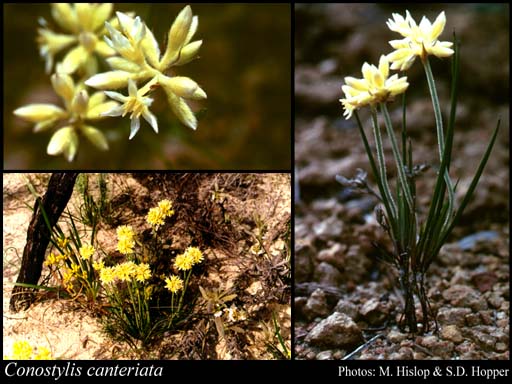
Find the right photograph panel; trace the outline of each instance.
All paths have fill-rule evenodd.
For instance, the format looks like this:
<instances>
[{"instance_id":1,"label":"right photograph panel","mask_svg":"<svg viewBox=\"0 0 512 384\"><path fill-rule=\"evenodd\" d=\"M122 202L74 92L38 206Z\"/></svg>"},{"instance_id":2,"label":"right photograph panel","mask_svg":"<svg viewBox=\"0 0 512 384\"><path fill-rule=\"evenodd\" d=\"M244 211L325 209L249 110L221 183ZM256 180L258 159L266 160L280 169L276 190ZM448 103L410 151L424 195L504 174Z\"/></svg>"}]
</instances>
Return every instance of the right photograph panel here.
<instances>
[{"instance_id":1,"label":"right photograph panel","mask_svg":"<svg viewBox=\"0 0 512 384\"><path fill-rule=\"evenodd\" d=\"M328 4L295 4L295 149L294 358L303 360L496 360L509 358L509 129L509 5L480 4L410 5L390 4Z\"/></svg>"}]
</instances>

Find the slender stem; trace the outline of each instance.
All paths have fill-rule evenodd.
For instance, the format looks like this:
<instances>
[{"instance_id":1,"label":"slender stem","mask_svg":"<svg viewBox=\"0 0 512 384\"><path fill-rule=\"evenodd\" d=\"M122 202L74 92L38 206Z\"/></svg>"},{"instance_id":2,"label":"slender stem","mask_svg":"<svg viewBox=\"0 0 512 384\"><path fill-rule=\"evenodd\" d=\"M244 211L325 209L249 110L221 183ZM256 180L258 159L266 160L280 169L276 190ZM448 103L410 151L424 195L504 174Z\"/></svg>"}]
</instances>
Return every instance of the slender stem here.
<instances>
[{"instance_id":1,"label":"slender stem","mask_svg":"<svg viewBox=\"0 0 512 384\"><path fill-rule=\"evenodd\" d=\"M438 97L434 79L428 57L426 57L423 63L430 93L435 117L440 161L443 157L444 149L444 133L442 115ZM443 225L446 227L452 215L454 204L454 197L453 186L447 168L443 176L448 190L448 214Z\"/></svg>"},{"instance_id":2,"label":"slender stem","mask_svg":"<svg viewBox=\"0 0 512 384\"><path fill-rule=\"evenodd\" d=\"M380 106L383 114L386 127L391 144L393 153L395 159L399 181L402 187L403 193L410 211L412 211L414 206L412 197L407 180L404 169L404 163L401 157L396 138L393 129L390 116L385 103L381 103Z\"/></svg>"},{"instance_id":3,"label":"slender stem","mask_svg":"<svg viewBox=\"0 0 512 384\"><path fill-rule=\"evenodd\" d=\"M382 140L380 129L377 118L377 113L374 107L371 108L372 122L373 128L376 146L377 157L379 169L380 177L379 177L382 181L385 197L389 201L392 212L393 217L397 217L397 207L395 202L391 194L390 188L388 183Z\"/></svg>"}]
</instances>

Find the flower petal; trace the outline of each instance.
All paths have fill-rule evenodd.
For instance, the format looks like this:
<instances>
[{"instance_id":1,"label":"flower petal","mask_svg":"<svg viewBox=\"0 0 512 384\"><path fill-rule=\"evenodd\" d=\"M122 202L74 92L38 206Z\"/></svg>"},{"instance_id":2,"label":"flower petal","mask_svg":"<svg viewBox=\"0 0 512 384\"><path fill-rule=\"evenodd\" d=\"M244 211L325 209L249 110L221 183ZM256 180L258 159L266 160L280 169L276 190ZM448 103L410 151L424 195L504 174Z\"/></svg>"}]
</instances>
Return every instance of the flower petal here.
<instances>
[{"instance_id":1,"label":"flower petal","mask_svg":"<svg viewBox=\"0 0 512 384\"><path fill-rule=\"evenodd\" d=\"M156 118L154 114L149 111L149 109L145 109L142 113L142 115L146 121L150 124L156 133L158 133L158 123Z\"/></svg>"},{"instance_id":2,"label":"flower petal","mask_svg":"<svg viewBox=\"0 0 512 384\"><path fill-rule=\"evenodd\" d=\"M111 14L113 9L113 3L100 3L96 8L92 22L91 29L92 31L96 31L104 26L105 21L107 21Z\"/></svg>"},{"instance_id":3,"label":"flower petal","mask_svg":"<svg viewBox=\"0 0 512 384\"><path fill-rule=\"evenodd\" d=\"M180 50L184 45L193 19L191 7L188 4L177 16L170 29L168 35L168 42L167 47L161 62L160 63L160 70L167 69L170 64L177 59Z\"/></svg>"},{"instance_id":4,"label":"flower petal","mask_svg":"<svg viewBox=\"0 0 512 384\"><path fill-rule=\"evenodd\" d=\"M115 106L111 109L102 113L101 114L102 117L110 116L111 117L115 117L124 115L125 111L123 107L118 105L116 106Z\"/></svg>"},{"instance_id":5,"label":"flower petal","mask_svg":"<svg viewBox=\"0 0 512 384\"><path fill-rule=\"evenodd\" d=\"M72 99L75 92L75 87L73 79L69 75L56 73L51 76L52 85L56 93L69 103Z\"/></svg>"},{"instance_id":6,"label":"flower petal","mask_svg":"<svg viewBox=\"0 0 512 384\"><path fill-rule=\"evenodd\" d=\"M180 121L185 125L195 130L197 127L197 120L195 116L188 105L186 104L184 100L171 92L164 88L166 92L168 99L169 104L171 108Z\"/></svg>"},{"instance_id":7,"label":"flower petal","mask_svg":"<svg viewBox=\"0 0 512 384\"><path fill-rule=\"evenodd\" d=\"M174 65L178 66L186 64L195 59L202 44L202 40L198 40L188 44L184 46L181 50L180 55L178 61L175 62Z\"/></svg>"},{"instance_id":8,"label":"flower petal","mask_svg":"<svg viewBox=\"0 0 512 384\"><path fill-rule=\"evenodd\" d=\"M111 57L107 59L106 60L111 67L116 70L121 70L129 72L136 72L140 71L140 66L124 58L117 56L113 57Z\"/></svg>"},{"instance_id":9,"label":"flower petal","mask_svg":"<svg viewBox=\"0 0 512 384\"><path fill-rule=\"evenodd\" d=\"M446 23L446 18L445 13L443 10L438 16L434 22L432 26L431 32L429 36L431 40L436 40L440 35L443 31Z\"/></svg>"},{"instance_id":10,"label":"flower petal","mask_svg":"<svg viewBox=\"0 0 512 384\"><path fill-rule=\"evenodd\" d=\"M77 152L78 144L78 137L73 127L67 126L60 129L54 133L48 145L47 150L48 155L59 155L63 152L68 161L72 161Z\"/></svg>"},{"instance_id":11,"label":"flower petal","mask_svg":"<svg viewBox=\"0 0 512 384\"><path fill-rule=\"evenodd\" d=\"M130 134L129 139L130 140L134 137L140 128L140 119L137 117L133 117L131 120L130 130Z\"/></svg>"},{"instance_id":12,"label":"flower petal","mask_svg":"<svg viewBox=\"0 0 512 384\"><path fill-rule=\"evenodd\" d=\"M51 12L54 19L62 28L70 32L77 33L79 30L78 20L77 15L74 9L72 8L70 3L51 3Z\"/></svg>"}]
</instances>

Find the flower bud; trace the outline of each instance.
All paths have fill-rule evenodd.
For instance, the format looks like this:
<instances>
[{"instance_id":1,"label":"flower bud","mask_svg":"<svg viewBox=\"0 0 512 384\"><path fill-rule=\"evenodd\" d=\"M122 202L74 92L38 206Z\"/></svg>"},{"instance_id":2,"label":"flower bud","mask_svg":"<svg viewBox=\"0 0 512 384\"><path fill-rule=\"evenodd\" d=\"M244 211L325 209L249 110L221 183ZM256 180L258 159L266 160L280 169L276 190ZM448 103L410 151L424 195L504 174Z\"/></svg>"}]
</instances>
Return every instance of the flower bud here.
<instances>
[{"instance_id":1,"label":"flower bud","mask_svg":"<svg viewBox=\"0 0 512 384\"><path fill-rule=\"evenodd\" d=\"M105 151L109 149L108 143L104 134L99 130L91 126L83 125L85 126L81 126L80 130L89 141L98 148Z\"/></svg>"},{"instance_id":2,"label":"flower bud","mask_svg":"<svg viewBox=\"0 0 512 384\"><path fill-rule=\"evenodd\" d=\"M119 70L102 73L95 75L88 79L85 83L86 85L94 88L103 89L118 89L126 86L131 75L129 72Z\"/></svg>"},{"instance_id":3,"label":"flower bud","mask_svg":"<svg viewBox=\"0 0 512 384\"><path fill-rule=\"evenodd\" d=\"M74 158L78 148L78 137L73 127L67 126L56 131L53 135L48 145L47 150L48 155L58 155L62 153L70 163Z\"/></svg>"},{"instance_id":4,"label":"flower bud","mask_svg":"<svg viewBox=\"0 0 512 384\"><path fill-rule=\"evenodd\" d=\"M71 101L73 97L75 90L73 79L68 75L60 73L54 73L51 77L52 86L57 94L67 101Z\"/></svg>"},{"instance_id":5,"label":"flower bud","mask_svg":"<svg viewBox=\"0 0 512 384\"><path fill-rule=\"evenodd\" d=\"M19 108L14 111L14 114L28 121L38 123L47 120L62 117L67 113L63 109L51 104L31 104L26 106Z\"/></svg>"}]
</instances>

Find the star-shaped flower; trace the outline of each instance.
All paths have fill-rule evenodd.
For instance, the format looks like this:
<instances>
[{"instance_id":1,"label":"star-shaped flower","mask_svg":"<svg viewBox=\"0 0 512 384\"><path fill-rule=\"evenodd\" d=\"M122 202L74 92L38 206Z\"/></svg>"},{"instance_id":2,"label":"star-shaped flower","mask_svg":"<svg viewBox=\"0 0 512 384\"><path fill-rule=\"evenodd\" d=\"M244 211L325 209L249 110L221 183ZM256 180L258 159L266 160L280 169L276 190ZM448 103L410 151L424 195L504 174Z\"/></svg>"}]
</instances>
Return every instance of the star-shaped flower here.
<instances>
[{"instance_id":1,"label":"star-shaped flower","mask_svg":"<svg viewBox=\"0 0 512 384\"><path fill-rule=\"evenodd\" d=\"M345 77L345 84L341 87L345 94L345 98L340 100L345 110L344 114L348 120L351 117L354 110L364 106L388 101L395 96L404 92L408 86L407 77L403 77L399 78L397 74L389 77L389 62L385 55L381 55L379 62L379 66L371 65L365 62L362 67L363 79L358 79L351 77Z\"/></svg>"},{"instance_id":2,"label":"star-shaped flower","mask_svg":"<svg viewBox=\"0 0 512 384\"><path fill-rule=\"evenodd\" d=\"M440 58L449 57L455 52L450 48L453 44L452 42L442 42L437 39L443 31L446 23L446 17L444 11L440 13L433 24L424 15L418 26L408 11L406 11L406 18L398 14L393 14L393 19L389 19L387 23L390 30L400 33L405 38L400 40L393 40L388 43L396 50L388 55L389 62L392 63L391 69L403 71L411 67L417 55L423 60L429 55L433 55Z\"/></svg>"},{"instance_id":3,"label":"star-shaped flower","mask_svg":"<svg viewBox=\"0 0 512 384\"><path fill-rule=\"evenodd\" d=\"M147 122L151 125L156 133L158 133L158 125L156 117L149 111L149 107L152 103L154 99L143 96L150 90L152 82L148 82L144 87L138 90L135 82L131 79L128 80L128 96L125 96L117 92L109 91L104 91L107 96L122 103L122 105L117 106L108 111L104 112L102 116L124 116L131 111L131 127L129 139L133 138L140 128L140 116L142 115Z\"/></svg>"}]
</instances>

